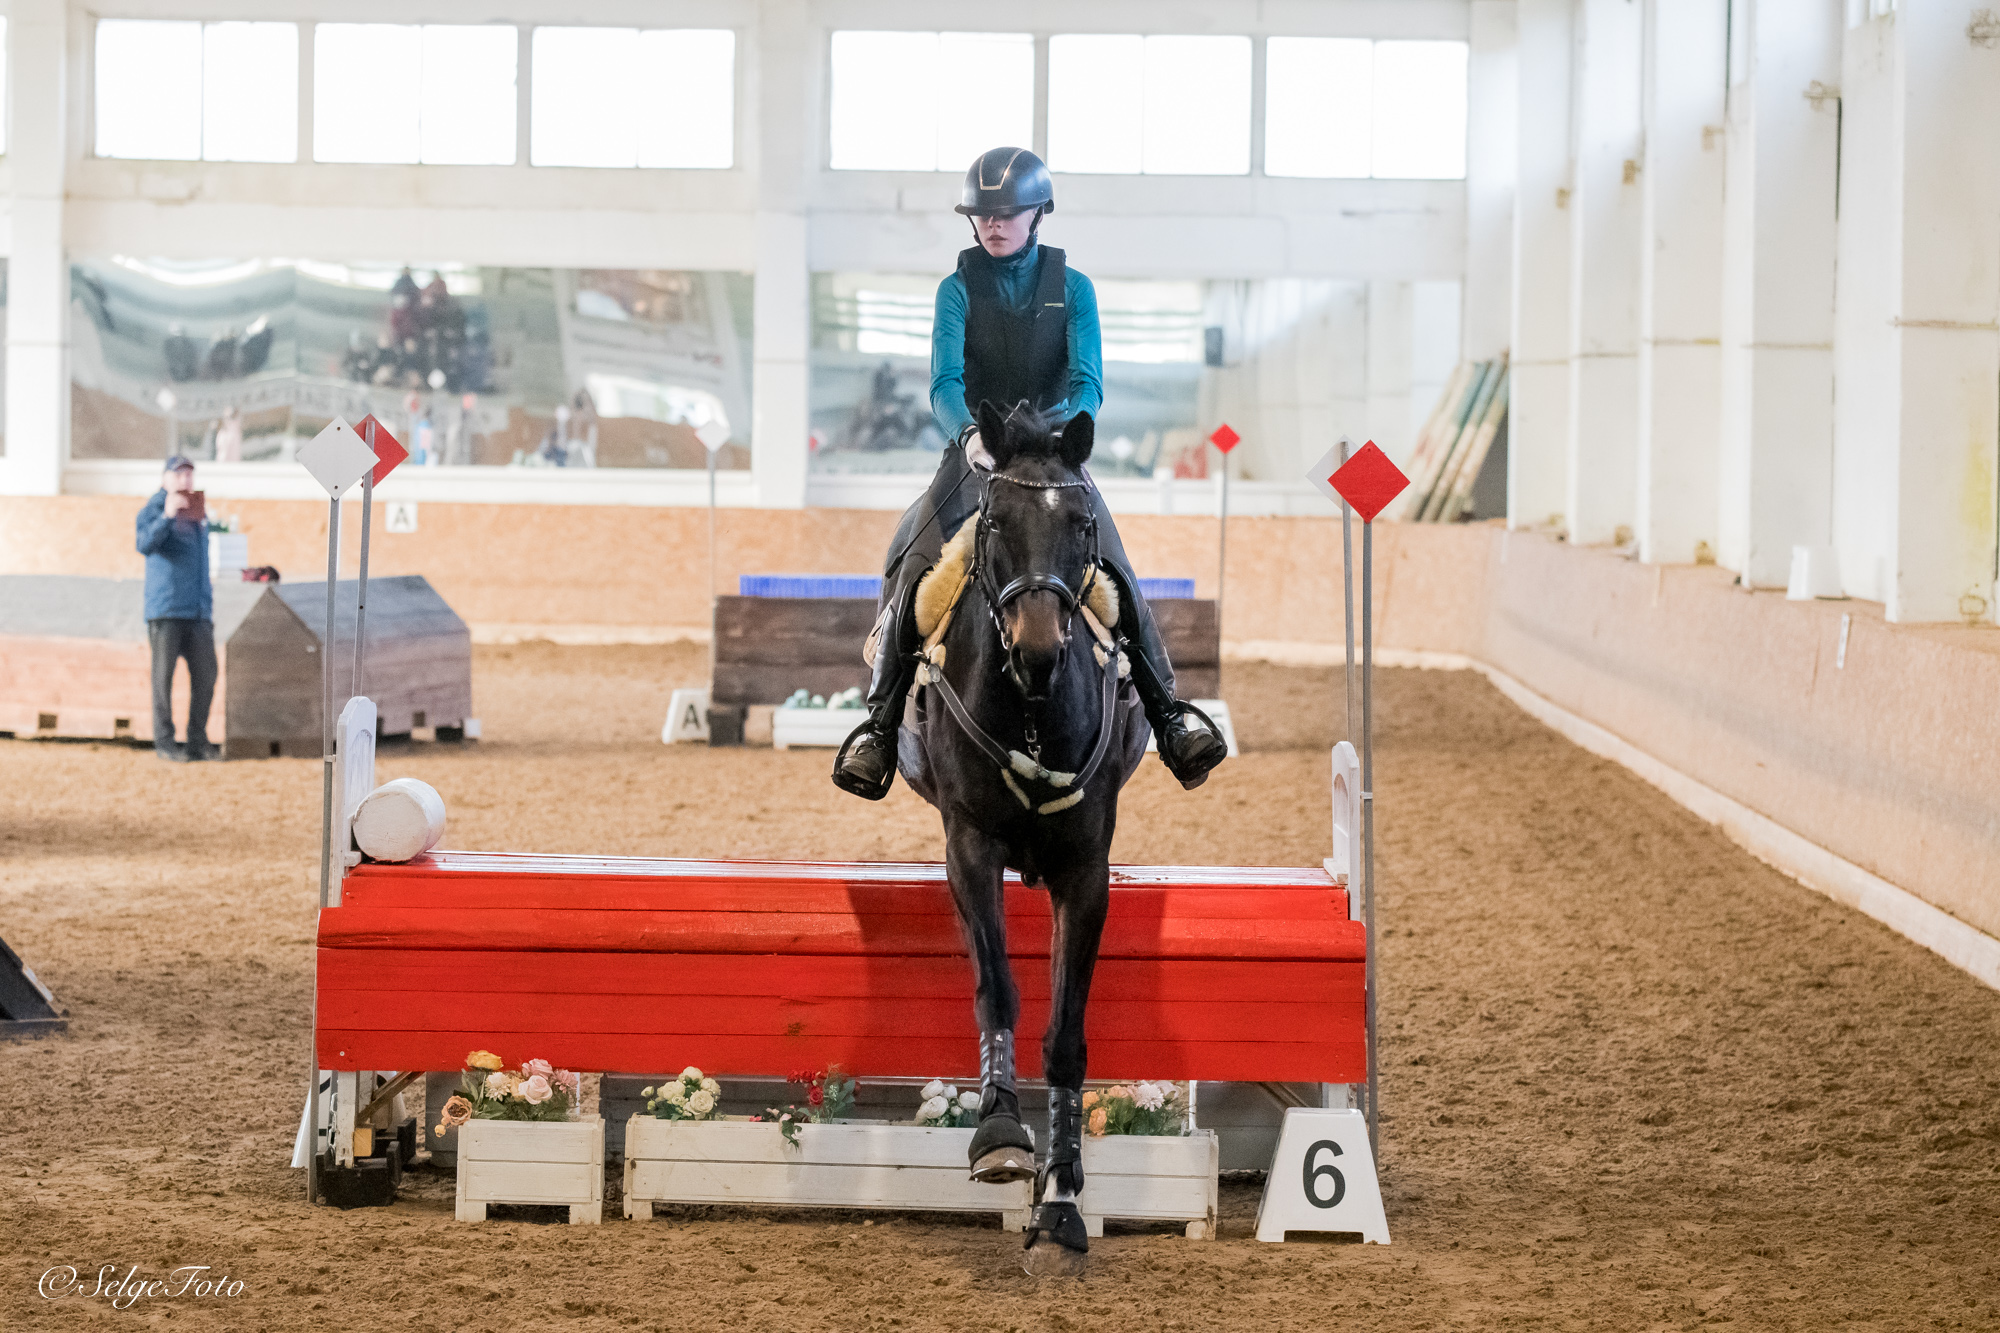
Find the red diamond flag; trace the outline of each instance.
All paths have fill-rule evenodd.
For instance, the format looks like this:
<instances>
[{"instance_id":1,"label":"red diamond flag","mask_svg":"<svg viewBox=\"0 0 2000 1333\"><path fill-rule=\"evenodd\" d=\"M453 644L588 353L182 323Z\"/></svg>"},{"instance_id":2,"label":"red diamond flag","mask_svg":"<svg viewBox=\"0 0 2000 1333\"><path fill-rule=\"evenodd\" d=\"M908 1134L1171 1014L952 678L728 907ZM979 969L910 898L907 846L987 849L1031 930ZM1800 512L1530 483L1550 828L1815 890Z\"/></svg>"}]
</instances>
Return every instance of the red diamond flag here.
<instances>
[{"instance_id":1,"label":"red diamond flag","mask_svg":"<svg viewBox=\"0 0 2000 1333\"><path fill-rule=\"evenodd\" d=\"M1366 522L1370 522L1409 485L1409 480L1373 442L1369 442L1329 477L1330 483Z\"/></svg>"},{"instance_id":2,"label":"red diamond flag","mask_svg":"<svg viewBox=\"0 0 2000 1333\"><path fill-rule=\"evenodd\" d=\"M365 443L370 441L369 429L372 425L374 431L372 446L379 461L373 473L372 482L378 486L391 471L409 456L407 450L370 414L354 427L355 432Z\"/></svg>"},{"instance_id":3,"label":"red diamond flag","mask_svg":"<svg viewBox=\"0 0 2000 1333\"><path fill-rule=\"evenodd\" d=\"M1217 430L1210 435L1209 440L1225 455L1233 449L1240 441L1241 436L1225 423L1219 426Z\"/></svg>"}]
</instances>

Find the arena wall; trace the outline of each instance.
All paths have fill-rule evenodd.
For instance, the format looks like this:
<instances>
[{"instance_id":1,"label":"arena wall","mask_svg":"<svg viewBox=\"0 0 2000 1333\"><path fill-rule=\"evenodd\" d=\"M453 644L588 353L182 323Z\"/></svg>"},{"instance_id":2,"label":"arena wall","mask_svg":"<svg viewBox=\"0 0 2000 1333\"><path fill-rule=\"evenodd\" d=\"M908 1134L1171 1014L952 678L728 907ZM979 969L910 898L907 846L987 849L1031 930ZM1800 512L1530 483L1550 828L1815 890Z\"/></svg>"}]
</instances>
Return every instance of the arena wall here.
<instances>
[{"instance_id":1,"label":"arena wall","mask_svg":"<svg viewBox=\"0 0 2000 1333\"><path fill-rule=\"evenodd\" d=\"M1778 592L1744 593L1717 567L1655 566L1500 528L1383 524L1376 559L1378 646L1392 654L1446 654L1479 660L1700 782L1988 933L2000 936L2000 798L1994 781L2000 734L2000 628L1886 624L1879 604L1856 601L1787 602ZM386 534L378 505L371 573L425 575L481 639L548 637L578 642L643 641L706 636L707 514L696 508L423 503L416 534ZM1231 520L1224 652L1306 662L1337 662L1342 629L1339 523L1322 518L1259 517ZM746 572L858 572L877 564L894 527L893 511L830 509L721 511L718 532L718 591ZM142 569L130 535L138 502L128 497L0 498L0 572L136 576ZM325 506L304 501L244 501L220 506L243 517L254 561L305 579L323 577ZM1120 523L1135 564L1146 574L1195 577L1198 596L1216 595L1214 518L1132 514ZM359 529L350 505L342 573L352 576Z\"/></svg>"}]
</instances>

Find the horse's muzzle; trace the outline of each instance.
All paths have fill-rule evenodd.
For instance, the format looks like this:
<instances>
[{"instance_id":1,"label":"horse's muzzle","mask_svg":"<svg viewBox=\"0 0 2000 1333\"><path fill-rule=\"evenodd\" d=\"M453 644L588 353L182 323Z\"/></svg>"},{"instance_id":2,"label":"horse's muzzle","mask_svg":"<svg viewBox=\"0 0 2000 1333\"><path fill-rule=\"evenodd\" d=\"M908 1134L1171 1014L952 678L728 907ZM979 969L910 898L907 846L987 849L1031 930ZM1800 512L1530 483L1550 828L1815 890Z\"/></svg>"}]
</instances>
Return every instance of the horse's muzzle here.
<instances>
[{"instance_id":1,"label":"horse's muzzle","mask_svg":"<svg viewBox=\"0 0 2000 1333\"><path fill-rule=\"evenodd\" d=\"M1067 654L1067 642L1061 642L1052 652L1032 650L1017 646L1009 650L1005 672L1008 679L1028 702L1043 702L1050 697L1054 681L1061 670Z\"/></svg>"}]
</instances>

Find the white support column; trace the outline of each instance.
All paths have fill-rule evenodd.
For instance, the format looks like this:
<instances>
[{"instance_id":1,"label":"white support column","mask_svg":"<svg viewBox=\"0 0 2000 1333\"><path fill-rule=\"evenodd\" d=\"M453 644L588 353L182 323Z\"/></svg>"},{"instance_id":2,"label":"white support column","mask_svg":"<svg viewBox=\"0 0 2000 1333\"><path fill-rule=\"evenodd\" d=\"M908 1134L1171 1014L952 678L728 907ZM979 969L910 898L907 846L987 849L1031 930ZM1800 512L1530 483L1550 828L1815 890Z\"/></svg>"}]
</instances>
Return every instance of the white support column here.
<instances>
[{"instance_id":1,"label":"white support column","mask_svg":"<svg viewBox=\"0 0 2000 1333\"><path fill-rule=\"evenodd\" d=\"M1636 513L1637 472L1641 112L1642 11L1632 0L1577 0L1574 77L1574 190L1571 206L1571 372L1565 509L1571 542L1587 545L1631 541Z\"/></svg>"},{"instance_id":2,"label":"white support column","mask_svg":"<svg viewBox=\"0 0 2000 1333\"><path fill-rule=\"evenodd\" d=\"M1718 559L1752 587L1785 586L1794 544L1826 544L1831 522L1836 153L1838 140L1841 7L1819 0L1738 0L1733 9L1725 199L1722 401Z\"/></svg>"},{"instance_id":3,"label":"white support column","mask_svg":"<svg viewBox=\"0 0 2000 1333\"><path fill-rule=\"evenodd\" d=\"M1848 31L1844 66L1833 519L1844 587L1852 595L1883 600L1892 621L1994 619L1995 510L2000 468L2000 163L1988 141L1968 127L2000 124L2000 33L1985 47L1970 38L1962 11L1912 6Z\"/></svg>"},{"instance_id":4,"label":"white support column","mask_svg":"<svg viewBox=\"0 0 2000 1333\"><path fill-rule=\"evenodd\" d=\"M1565 503L1570 371L1570 263L1569 259L1571 0L1519 0L1517 7L1517 182L1514 206L1510 405L1508 459L1508 523L1519 528L1562 520Z\"/></svg>"},{"instance_id":5,"label":"white support column","mask_svg":"<svg viewBox=\"0 0 2000 1333\"><path fill-rule=\"evenodd\" d=\"M1728 0L1645 0L1644 159L1642 164L1637 531L1641 559L1649 563L1693 563L1703 547L1712 559L1717 537L1717 466L1720 417L1722 200Z\"/></svg>"},{"instance_id":6,"label":"white support column","mask_svg":"<svg viewBox=\"0 0 2000 1333\"><path fill-rule=\"evenodd\" d=\"M1898 14L1906 93L1900 122L1903 129L1901 375L1896 575L1886 609L1890 620L1996 619L1996 504L2000 504L2000 206L2000 160L1991 133L2000 123L2000 41L1990 9L1985 12L1984 41L1974 41L1966 6L1911 5Z\"/></svg>"},{"instance_id":7,"label":"white support column","mask_svg":"<svg viewBox=\"0 0 2000 1333\"><path fill-rule=\"evenodd\" d=\"M798 508L805 503L809 427L807 354L810 340L810 282L806 184L820 167L819 31L804 0L762 0L757 40L755 129L759 202L756 222L753 351L752 468L761 507Z\"/></svg>"},{"instance_id":8,"label":"white support column","mask_svg":"<svg viewBox=\"0 0 2000 1333\"><path fill-rule=\"evenodd\" d=\"M0 461L0 494L56 495L61 489L68 421L68 269L64 241L64 203L67 154L67 8L62 0L13 0L7 41L9 142L7 146L13 181L11 216L13 239L7 274L5 452Z\"/></svg>"},{"instance_id":9,"label":"white support column","mask_svg":"<svg viewBox=\"0 0 2000 1333\"><path fill-rule=\"evenodd\" d=\"M1469 115L1466 172L1467 246L1463 310L1463 355L1471 361L1498 358L1509 346L1513 296L1512 254L1519 96L1516 74L1516 0L1473 0L1470 10L1468 88Z\"/></svg>"}]
</instances>

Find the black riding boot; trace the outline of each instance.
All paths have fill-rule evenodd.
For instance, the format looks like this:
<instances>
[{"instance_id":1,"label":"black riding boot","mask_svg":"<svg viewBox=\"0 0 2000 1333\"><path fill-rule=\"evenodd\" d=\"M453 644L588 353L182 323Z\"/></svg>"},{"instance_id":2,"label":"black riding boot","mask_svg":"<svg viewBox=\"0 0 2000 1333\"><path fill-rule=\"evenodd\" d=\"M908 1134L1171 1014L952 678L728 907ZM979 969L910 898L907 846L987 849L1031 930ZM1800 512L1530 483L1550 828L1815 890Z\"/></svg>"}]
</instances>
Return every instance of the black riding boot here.
<instances>
[{"instance_id":1,"label":"black riding boot","mask_svg":"<svg viewBox=\"0 0 2000 1333\"><path fill-rule=\"evenodd\" d=\"M1075 1200L1084 1187L1084 1175L1081 1164L1081 1145L1083 1122L1081 1090L1049 1085L1049 1140L1037 1195L1037 1202L1028 1227L1025 1247L1031 1249L1046 1237L1067 1250L1081 1253L1088 1250L1088 1232Z\"/></svg>"},{"instance_id":2,"label":"black riding boot","mask_svg":"<svg viewBox=\"0 0 2000 1333\"><path fill-rule=\"evenodd\" d=\"M920 639L916 631L914 605L917 577L910 577L893 591L890 612L877 643L873 672L866 702L868 716L845 741L836 755L832 778L840 789L877 802L887 795L895 775L897 759L897 733L917 667Z\"/></svg>"},{"instance_id":3,"label":"black riding boot","mask_svg":"<svg viewBox=\"0 0 2000 1333\"><path fill-rule=\"evenodd\" d=\"M1176 697L1173 670L1151 611L1139 591L1136 578L1113 557L1103 561L1120 594L1121 606L1117 631L1126 638L1132 678L1148 720L1154 731L1162 760L1185 789L1193 789L1205 782L1207 774L1227 757L1227 745L1207 716Z\"/></svg>"}]
</instances>

